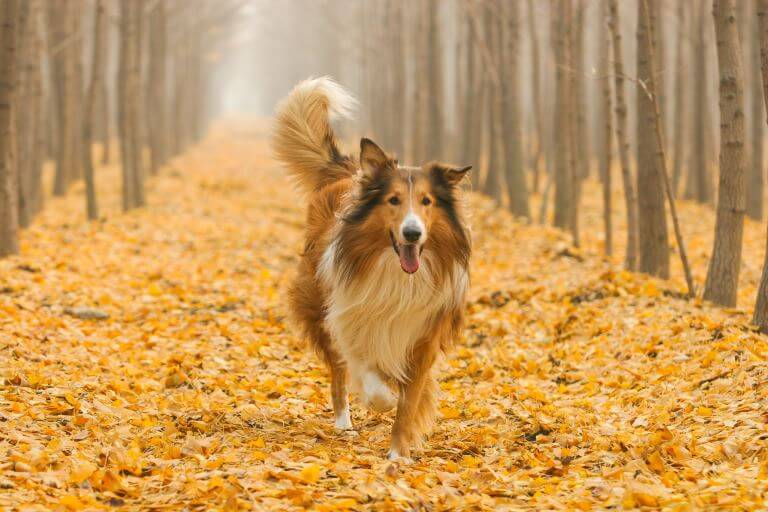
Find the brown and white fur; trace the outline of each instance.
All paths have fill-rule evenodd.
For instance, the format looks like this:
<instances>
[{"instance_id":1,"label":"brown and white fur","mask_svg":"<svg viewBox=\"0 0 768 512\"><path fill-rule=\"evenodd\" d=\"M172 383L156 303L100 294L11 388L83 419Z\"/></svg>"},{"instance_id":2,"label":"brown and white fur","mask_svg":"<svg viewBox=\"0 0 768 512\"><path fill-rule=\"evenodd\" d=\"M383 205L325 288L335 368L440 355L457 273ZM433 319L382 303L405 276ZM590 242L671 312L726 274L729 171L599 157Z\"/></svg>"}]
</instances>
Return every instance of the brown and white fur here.
<instances>
[{"instance_id":1,"label":"brown and white fur","mask_svg":"<svg viewBox=\"0 0 768 512\"><path fill-rule=\"evenodd\" d=\"M419 167L402 166L368 139L362 139L359 159L341 154L329 121L335 116L347 114L355 100L329 77L301 81L278 108L273 142L275 153L308 197L305 244L296 279L289 292L290 309L296 323L330 369L336 428L351 429L347 384L347 378L366 406L382 413L397 405L389 458L407 457L431 426L436 410L437 381L432 371L436 361L458 335L462 324L462 313L469 283L470 236L463 219L460 183L470 168L458 168L432 161Z\"/></svg>"}]
</instances>

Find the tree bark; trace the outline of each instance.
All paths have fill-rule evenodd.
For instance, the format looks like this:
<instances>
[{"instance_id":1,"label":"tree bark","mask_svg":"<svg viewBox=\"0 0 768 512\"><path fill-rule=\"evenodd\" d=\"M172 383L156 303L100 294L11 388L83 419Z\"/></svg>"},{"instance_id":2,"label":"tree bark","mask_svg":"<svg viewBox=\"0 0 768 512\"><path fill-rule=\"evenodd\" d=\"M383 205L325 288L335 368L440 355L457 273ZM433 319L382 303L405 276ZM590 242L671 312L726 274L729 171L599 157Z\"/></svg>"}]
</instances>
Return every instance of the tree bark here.
<instances>
[{"instance_id":1,"label":"tree bark","mask_svg":"<svg viewBox=\"0 0 768 512\"><path fill-rule=\"evenodd\" d=\"M392 20L392 26L390 30L392 41L393 72L392 77L392 110L391 117L393 150L400 158L404 158L406 144L405 140L406 134L404 129L401 125L402 120L406 118L405 98L406 84L406 56L404 55L405 47L404 41L405 37L405 30L403 26L405 20L403 3L394 2L390 5Z\"/></svg>"},{"instance_id":2,"label":"tree bark","mask_svg":"<svg viewBox=\"0 0 768 512\"><path fill-rule=\"evenodd\" d=\"M14 109L15 137L13 152L17 176L16 183L17 188L18 222L21 228L28 227L31 218L29 180L31 172L32 155L36 150L33 145L33 123L31 103L32 76L33 70L33 47L31 39L31 9L33 2L20 2L17 23L17 81L15 99L16 105L22 105L27 107Z\"/></svg>"},{"instance_id":3,"label":"tree bark","mask_svg":"<svg viewBox=\"0 0 768 512\"><path fill-rule=\"evenodd\" d=\"M687 46L686 38L687 30L686 2L680 1L677 5L677 24L678 22L674 77L675 83L674 88L673 141L673 192L677 195L682 175L685 131L685 120L687 112L688 96L685 79L688 71L686 69L687 56L685 50Z\"/></svg>"},{"instance_id":4,"label":"tree bark","mask_svg":"<svg viewBox=\"0 0 768 512\"><path fill-rule=\"evenodd\" d=\"M460 162L479 164L477 159L479 152L477 148L480 144L482 109L483 102L477 100L481 95L482 82L483 78L477 62L477 50L475 42L475 29L471 16L467 16L467 33L465 83L464 96L462 101L463 109L462 115L458 123L462 146Z\"/></svg>"},{"instance_id":5,"label":"tree bark","mask_svg":"<svg viewBox=\"0 0 768 512\"><path fill-rule=\"evenodd\" d=\"M575 190L579 191L574 200L574 209L578 210L581 181L588 177L590 170L590 142L586 116L585 78L586 70L584 63L585 59L584 45L585 3L577 0L574 7L574 25L572 33L572 52L570 77L572 82L572 91L573 101L571 107L575 124L575 130L573 143L574 157L576 164L574 168L575 178Z\"/></svg>"},{"instance_id":6,"label":"tree bark","mask_svg":"<svg viewBox=\"0 0 768 512\"><path fill-rule=\"evenodd\" d=\"M764 212L765 169L764 160L764 138L765 120L760 113L764 111L763 86L761 74L760 39L760 27L759 16L755 16L754 20L747 19L743 20L750 27L747 31L751 36L751 41L749 45L751 61L750 66L750 93L752 101L752 116L751 120L752 140L751 146L752 150L751 160L748 173L748 181L746 201L746 212L749 217L758 221L762 220Z\"/></svg>"},{"instance_id":7,"label":"tree bark","mask_svg":"<svg viewBox=\"0 0 768 512\"><path fill-rule=\"evenodd\" d=\"M637 47L637 73L641 88L647 88L648 92L640 90L637 95L638 183L638 204L639 220L638 227L640 256L639 271L664 278L669 278L669 245L665 209L664 186L659 165L659 156L661 149L658 145L653 129L655 120L652 95L655 94L653 83L654 64L651 59L651 49L646 32L653 32L653 8L651 2L638 1ZM649 14L645 13L646 8L650 9Z\"/></svg>"},{"instance_id":8,"label":"tree bark","mask_svg":"<svg viewBox=\"0 0 768 512\"><path fill-rule=\"evenodd\" d=\"M18 208L17 171L12 152L14 123L13 114L16 89L18 50L17 44L20 4L19 0L0 0L0 257L18 253L19 249L18 232Z\"/></svg>"},{"instance_id":9,"label":"tree bark","mask_svg":"<svg viewBox=\"0 0 768 512\"><path fill-rule=\"evenodd\" d=\"M737 16L735 0L714 0L713 5L719 72L719 101L721 117L720 172L714 246L707 275L704 298L720 305L732 307L736 305L742 246L745 207L744 152L743 73L736 20Z\"/></svg>"},{"instance_id":10,"label":"tree bark","mask_svg":"<svg viewBox=\"0 0 768 512\"><path fill-rule=\"evenodd\" d=\"M553 38L556 72L556 89L555 124L559 129L556 135L554 225L562 229L570 228L573 214L573 190L574 170L571 166L572 160L572 153L570 133L570 108L571 98L569 69L571 64L571 0L558 0L559 15L553 17Z\"/></svg>"},{"instance_id":11,"label":"tree bark","mask_svg":"<svg viewBox=\"0 0 768 512\"><path fill-rule=\"evenodd\" d=\"M621 168L627 220L627 248L625 260L625 267L629 270L637 270L638 233L637 206L637 200L630 162L628 136L627 105L625 97L624 72L619 14L617 0L609 0L609 24L612 40L612 51L614 66L616 105L615 109L617 146Z\"/></svg>"},{"instance_id":12,"label":"tree bark","mask_svg":"<svg viewBox=\"0 0 768 512\"><path fill-rule=\"evenodd\" d=\"M759 26L760 56L763 92L763 102L766 116L765 118L768 123L768 0L757 0L757 15ZM753 319L753 324L757 325L762 333L768 334L768 233L766 236L766 247L762 275L758 291Z\"/></svg>"},{"instance_id":13,"label":"tree bark","mask_svg":"<svg viewBox=\"0 0 768 512\"><path fill-rule=\"evenodd\" d=\"M603 203L603 218L605 237L604 251L607 256L611 256L613 252L612 205L612 160L613 120L610 71L610 33L606 33L600 40L600 61L602 76L600 80L602 88L602 113L604 126L603 131L603 156L600 160L601 168ZM608 14L608 2L604 0L600 4L600 20L604 20Z\"/></svg>"},{"instance_id":14,"label":"tree bark","mask_svg":"<svg viewBox=\"0 0 768 512\"><path fill-rule=\"evenodd\" d=\"M56 110L56 166L53 192L54 196L63 196L75 172L74 148L75 143L74 134L75 130L72 105L74 101L73 90L74 67L70 56L71 52L69 38L73 36L71 32L74 4L66 0L50 0L47 4L47 13L49 32L49 47L48 51L51 65L51 82L52 97Z\"/></svg>"},{"instance_id":15,"label":"tree bark","mask_svg":"<svg viewBox=\"0 0 768 512\"><path fill-rule=\"evenodd\" d=\"M166 103L167 79L167 54L166 50L167 42L166 9L165 1L160 0L155 6L151 14L149 29L148 102L147 122L146 127L150 145L150 173L155 175L168 158Z\"/></svg>"},{"instance_id":16,"label":"tree bark","mask_svg":"<svg viewBox=\"0 0 768 512\"><path fill-rule=\"evenodd\" d=\"M502 115L503 109L503 98L500 84L498 80L489 80L488 117L490 137L488 167L483 192L494 199L500 207L503 201L502 178L502 171L505 167L504 140ZM500 32L500 26L501 22L498 16L498 12L500 5L500 0L492 0L487 4L485 15L486 34L489 42L488 46L492 61L491 66L499 70L501 41ZM490 69L485 70L490 73Z\"/></svg>"},{"instance_id":17,"label":"tree bark","mask_svg":"<svg viewBox=\"0 0 768 512\"><path fill-rule=\"evenodd\" d=\"M576 9L574 17L573 2L567 0L566 15L569 20L575 20L574 28L569 31L569 38L566 43L571 49L569 55L566 77L569 81L569 96L566 106L568 119L566 128L570 142L569 156L571 173L571 195L570 212L568 224L570 229L574 247L580 247L580 232L579 217L582 182L586 177L588 153L583 152L588 143L586 129L582 130L581 126L583 111L583 98L581 70L583 57L582 53L583 25L583 6L579 0L575 1Z\"/></svg>"},{"instance_id":18,"label":"tree bark","mask_svg":"<svg viewBox=\"0 0 768 512\"><path fill-rule=\"evenodd\" d=\"M528 22L528 29L530 40L532 73L531 77L532 83L532 89L533 111L535 132L533 136L535 143L531 165L533 169L532 188L534 193L538 193L540 184L540 172L542 165L547 168L543 146L545 138L544 129L544 118L541 95L543 85L541 81L540 58L539 42L533 0L527 0Z\"/></svg>"},{"instance_id":19,"label":"tree bark","mask_svg":"<svg viewBox=\"0 0 768 512\"><path fill-rule=\"evenodd\" d=\"M417 0L414 4L416 29L413 37L414 53L416 57L412 74L413 79L413 86L412 90L413 96L412 108L413 114L411 125L413 130L412 139L412 148L411 161L417 163L425 160L428 146L427 137L427 128L426 124L429 114L429 108L427 94L426 76L428 65L428 57L426 36L428 24L426 18L428 17L426 0Z\"/></svg>"},{"instance_id":20,"label":"tree bark","mask_svg":"<svg viewBox=\"0 0 768 512\"><path fill-rule=\"evenodd\" d=\"M427 67L426 71L427 83L428 124L427 137L426 160L441 159L443 150L442 146L445 129L443 110L444 99L443 84L442 45L440 33L440 24L438 19L440 0L427 0L427 33L428 37L427 46Z\"/></svg>"},{"instance_id":21,"label":"tree bark","mask_svg":"<svg viewBox=\"0 0 768 512\"><path fill-rule=\"evenodd\" d=\"M83 141L82 148L83 154L84 174L86 189L86 212L88 220L94 220L98 218L98 206L95 187L93 153L92 145L94 120L97 100L102 87L102 83L104 79L106 36L106 21L104 0L96 0L94 13L93 34L93 49L91 65L91 78L86 98L85 111L82 116L83 124Z\"/></svg>"},{"instance_id":22,"label":"tree bark","mask_svg":"<svg viewBox=\"0 0 768 512\"><path fill-rule=\"evenodd\" d=\"M705 7L699 7L697 17L697 27L693 53L695 57L694 68L695 78L692 140L691 161L688 170L684 198L693 199L702 204L712 203L712 186L709 174L709 160L706 148L710 145L708 141L709 107L707 87L709 74L708 69L706 34L709 23Z\"/></svg>"},{"instance_id":23,"label":"tree bark","mask_svg":"<svg viewBox=\"0 0 768 512\"><path fill-rule=\"evenodd\" d=\"M118 80L119 88L119 117L122 163L123 167L122 179L123 189L123 209L126 211L143 205L142 147L139 134L140 76L140 37L139 22L144 2L120 2L120 64Z\"/></svg>"},{"instance_id":24,"label":"tree bark","mask_svg":"<svg viewBox=\"0 0 768 512\"><path fill-rule=\"evenodd\" d=\"M501 35L504 43L502 56L504 64L501 68L503 85L502 90L504 105L503 127L505 142L505 178L510 212L516 216L530 219L530 215L528 191L523 166L522 143L523 132L519 101L519 39L520 27L518 7L517 1L504 4L505 29Z\"/></svg>"}]
</instances>

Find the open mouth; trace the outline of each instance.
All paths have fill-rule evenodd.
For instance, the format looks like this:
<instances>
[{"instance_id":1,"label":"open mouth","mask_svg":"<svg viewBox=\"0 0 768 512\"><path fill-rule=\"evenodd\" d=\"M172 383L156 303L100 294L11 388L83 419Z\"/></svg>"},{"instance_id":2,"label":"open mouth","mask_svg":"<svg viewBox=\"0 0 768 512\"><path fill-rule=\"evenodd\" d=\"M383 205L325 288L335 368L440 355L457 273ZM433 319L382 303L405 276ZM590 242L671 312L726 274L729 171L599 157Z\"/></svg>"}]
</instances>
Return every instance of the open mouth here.
<instances>
[{"instance_id":1,"label":"open mouth","mask_svg":"<svg viewBox=\"0 0 768 512\"><path fill-rule=\"evenodd\" d=\"M397 242L394 235L390 230L390 235L393 247L399 258L400 264L403 271L409 274L413 274L419 269L420 263L420 254L421 250L417 243L408 243L402 244Z\"/></svg>"}]
</instances>

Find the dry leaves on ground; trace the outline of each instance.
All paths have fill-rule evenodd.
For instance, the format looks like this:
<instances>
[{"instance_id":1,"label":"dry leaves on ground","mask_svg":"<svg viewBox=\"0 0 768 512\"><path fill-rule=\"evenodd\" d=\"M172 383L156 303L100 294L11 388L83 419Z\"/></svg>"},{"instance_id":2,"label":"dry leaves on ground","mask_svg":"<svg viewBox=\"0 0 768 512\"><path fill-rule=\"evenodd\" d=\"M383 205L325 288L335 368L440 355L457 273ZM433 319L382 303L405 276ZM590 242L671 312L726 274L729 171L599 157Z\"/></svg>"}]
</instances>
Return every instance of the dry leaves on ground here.
<instances>
[{"instance_id":1,"label":"dry leaves on ground","mask_svg":"<svg viewBox=\"0 0 768 512\"><path fill-rule=\"evenodd\" d=\"M680 298L681 281L663 282L625 272L599 255L599 203L596 185L588 185L585 200L585 249L578 254L556 230L511 222L509 216L478 197L472 199L474 235L473 290L464 337L442 366L441 421L410 468L383 460L392 418L352 407L358 434L338 434L332 427L326 372L285 325L284 291L301 245L302 205L268 155L262 129L234 124L219 131L154 180L149 208L127 215L117 214L117 192L105 190L107 221L84 224L80 191L51 205L23 238L23 255L0 261L0 378L0 507L75 510L111 507L270 510L312 507L318 510L493 509L714 508L763 508L766 489L766 389L768 340L748 327L748 311L726 311ZM712 214L690 205L680 206L699 277L705 272ZM751 304L762 254L760 225L747 224L742 306Z\"/></svg>"}]
</instances>

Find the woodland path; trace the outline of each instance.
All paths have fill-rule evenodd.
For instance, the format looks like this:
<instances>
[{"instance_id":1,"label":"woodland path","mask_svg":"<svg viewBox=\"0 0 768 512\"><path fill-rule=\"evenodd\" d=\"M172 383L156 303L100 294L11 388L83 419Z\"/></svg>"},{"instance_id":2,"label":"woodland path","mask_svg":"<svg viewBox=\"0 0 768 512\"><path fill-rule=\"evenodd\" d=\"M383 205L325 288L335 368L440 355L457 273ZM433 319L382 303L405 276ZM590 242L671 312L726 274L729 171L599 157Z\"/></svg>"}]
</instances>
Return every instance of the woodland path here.
<instances>
[{"instance_id":1,"label":"woodland path","mask_svg":"<svg viewBox=\"0 0 768 512\"><path fill-rule=\"evenodd\" d=\"M303 205L269 155L264 127L240 123L218 128L202 145L189 151L153 180L147 208L125 215L118 212L118 191L104 191L106 221L85 224L81 189L53 202L22 238L22 254L0 262L0 508L24 504L73 510L109 507L272 510L314 507L319 510L396 509L559 509L652 506L763 506L768 468L766 395L768 339L748 329L749 311L725 311L679 297L681 281L664 282L620 271L620 266L601 258L587 226L599 220L598 190L588 186L585 198L585 250L569 249L564 234L546 227L516 223L482 198L471 198L475 252L472 267L473 287L463 339L443 364L441 418L424 449L407 469L384 460L392 417L365 412L352 401L357 435L335 433L332 423L326 372L285 325L284 293L301 246ZM680 206L700 284L706 264L712 215L700 207ZM742 303L752 303L761 260L745 262ZM746 244L765 243L758 224L747 224ZM77 318L102 312L108 319Z\"/></svg>"}]
</instances>

